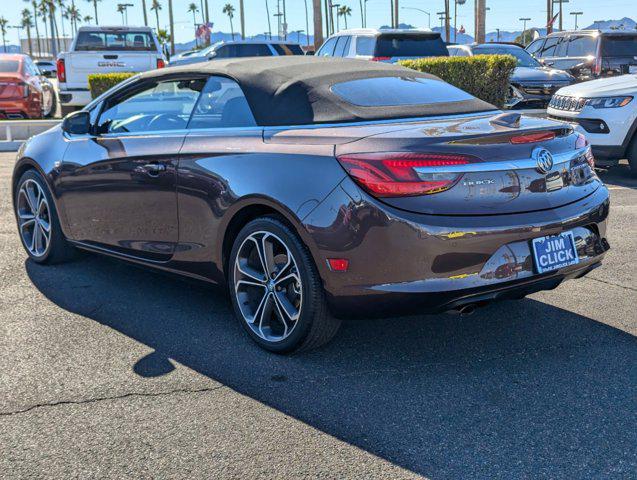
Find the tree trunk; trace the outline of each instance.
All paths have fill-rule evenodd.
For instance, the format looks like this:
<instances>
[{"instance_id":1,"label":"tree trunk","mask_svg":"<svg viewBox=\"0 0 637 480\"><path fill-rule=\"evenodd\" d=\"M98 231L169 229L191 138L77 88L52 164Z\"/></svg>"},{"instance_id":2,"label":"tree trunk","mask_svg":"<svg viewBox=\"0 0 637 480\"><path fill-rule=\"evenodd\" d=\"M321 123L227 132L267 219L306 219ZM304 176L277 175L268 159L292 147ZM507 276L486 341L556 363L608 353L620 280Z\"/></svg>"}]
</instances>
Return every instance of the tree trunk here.
<instances>
[{"instance_id":1,"label":"tree trunk","mask_svg":"<svg viewBox=\"0 0 637 480\"><path fill-rule=\"evenodd\" d=\"M148 22L146 6L146 0L142 0L142 4L144 21L144 25L147 26L148 26Z\"/></svg>"},{"instance_id":2,"label":"tree trunk","mask_svg":"<svg viewBox=\"0 0 637 480\"><path fill-rule=\"evenodd\" d=\"M27 26L27 34L29 50L29 54L32 58L33 56L33 52L32 43L30 26L28 24Z\"/></svg>"},{"instance_id":3,"label":"tree trunk","mask_svg":"<svg viewBox=\"0 0 637 480\"><path fill-rule=\"evenodd\" d=\"M95 19L96 25L99 25L98 17L97 4L97 0L93 0L94 7Z\"/></svg>"},{"instance_id":4,"label":"tree trunk","mask_svg":"<svg viewBox=\"0 0 637 480\"><path fill-rule=\"evenodd\" d=\"M40 41L40 37L38 23L38 14L35 5L33 5L34 21L35 28L36 32L37 47L38 55L40 58L42 55L42 53Z\"/></svg>"},{"instance_id":5,"label":"tree trunk","mask_svg":"<svg viewBox=\"0 0 637 480\"><path fill-rule=\"evenodd\" d=\"M232 16L229 16L230 23L231 29L231 35L233 41L234 39L234 32L233 27Z\"/></svg>"},{"instance_id":6,"label":"tree trunk","mask_svg":"<svg viewBox=\"0 0 637 480\"><path fill-rule=\"evenodd\" d=\"M155 10L156 19L157 31L159 31L160 27L159 21L158 10Z\"/></svg>"},{"instance_id":7,"label":"tree trunk","mask_svg":"<svg viewBox=\"0 0 637 480\"><path fill-rule=\"evenodd\" d=\"M399 0L394 0L394 14L395 24L395 28L399 28L399 22L400 24L399 17Z\"/></svg>"},{"instance_id":8,"label":"tree trunk","mask_svg":"<svg viewBox=\"0 0 637 480\"><path fill-rule=\"evenodd\" d=\"M363 4L363 0L359 0L359 4L361 17L361 28L364 28L365 26L364 17Z\"/></svg>"},{"instance_id":9,"label":"tree trunk","mask_svg":"<svg viewBox=\"0 0 637 480\"><path fill-rule=\"evenodd\" d=\"M321 0L313 0L313 17L314 39L314 46L316 52L323 42L323 33Z\"/></svg>"},{"instance_id":10,"label":"tree trunk","mask_svg":"<svg viewBox=\"0 0 637 480\"><path fill-rule=\"evenodd\" d=\"M475 39L476 43L485 43L485 34L486 12L486 0L475 0Z\"/></svg>"}]
</instances>

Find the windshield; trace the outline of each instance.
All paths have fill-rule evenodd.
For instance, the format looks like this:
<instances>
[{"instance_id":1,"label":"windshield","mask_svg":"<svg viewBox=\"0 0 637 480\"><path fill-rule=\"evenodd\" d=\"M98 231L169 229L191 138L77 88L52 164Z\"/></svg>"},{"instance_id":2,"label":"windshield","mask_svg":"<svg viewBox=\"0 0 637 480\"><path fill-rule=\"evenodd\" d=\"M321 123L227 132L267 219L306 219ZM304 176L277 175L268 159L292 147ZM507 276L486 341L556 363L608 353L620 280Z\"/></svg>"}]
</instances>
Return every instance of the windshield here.
<instances>
[{"instance_id":1,"label":"windshield","mask_svg":"<svg viewBox=\"0 0 637 480\"><path fill-rule=\"evenodd\" d=\"M17 72L19 68L19 61L15 60L0 60L0 72L5 73L13 72Z\"/></svg>"},{"instance_id":2,"label":"windshield","mask_svg":"<svg viewBox=\"0 0 637 480\"><path fill-rule=\"evenodd\" d=\"M453 86L441 81L424 78L404 77L380 77L348 81L334 84L331 88L332 92L348 103L359 106L368 107L384 107L389 106L416 105L466 101L474 98L469 94Z\"/></svg>"},{"instance_id":3,"label":"windshield","mask_svg":"<svg viewBox=\"0 0 637 480\"><path fill-rule=\"evenodd\" d=\"M79 33L75 47L75 51L155 51L156 49L152 37L149 32L120 31L108 32L91 32L85 31Z\"/></svg>"},{"instance_id":4,"label":"windshield","mask_svg":"<svg viewBox=\"0 0 637 480\"><path fill-rule=\"evenodd\" d=\"M474 55L510 55L516 58L518 67L525 67L536 68L542 65L527 52L520 48L485 47L478 47L473 49Z\"/></svg>"},{"instance_id":5,"label":"windshield","mask_svg":"<svg viewBox=\"0 0 637 480\"><path fill-rule=\"evenodd\" d=\"M428 33L422 34L381 34L377 40L374 55L378 57L415 57L438 56L447 56L449 55L444 43L441 39L439 34L432 34Z\"/></svg>"}]
</instances>

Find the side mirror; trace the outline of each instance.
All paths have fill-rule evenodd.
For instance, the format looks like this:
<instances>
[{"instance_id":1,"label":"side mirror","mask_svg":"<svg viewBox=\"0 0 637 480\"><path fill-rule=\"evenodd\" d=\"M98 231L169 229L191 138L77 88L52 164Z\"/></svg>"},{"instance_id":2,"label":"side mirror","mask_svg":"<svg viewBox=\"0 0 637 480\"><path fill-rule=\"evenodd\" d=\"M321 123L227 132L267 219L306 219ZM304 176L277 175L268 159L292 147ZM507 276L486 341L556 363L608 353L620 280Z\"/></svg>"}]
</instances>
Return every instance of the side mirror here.
<instances>
[{"instance_id":1,"label":"side mirror","mask_svg":"<svg viewBox=\"0 0 637 480\"><path fill-rule=\"evenodd\" d=\"M63 121L61 127L64 132L73 135L79 135L88 134L90 131L90 116L89 112L83 111L76 111L66 116Z\"/></svg>"}]
</instances>

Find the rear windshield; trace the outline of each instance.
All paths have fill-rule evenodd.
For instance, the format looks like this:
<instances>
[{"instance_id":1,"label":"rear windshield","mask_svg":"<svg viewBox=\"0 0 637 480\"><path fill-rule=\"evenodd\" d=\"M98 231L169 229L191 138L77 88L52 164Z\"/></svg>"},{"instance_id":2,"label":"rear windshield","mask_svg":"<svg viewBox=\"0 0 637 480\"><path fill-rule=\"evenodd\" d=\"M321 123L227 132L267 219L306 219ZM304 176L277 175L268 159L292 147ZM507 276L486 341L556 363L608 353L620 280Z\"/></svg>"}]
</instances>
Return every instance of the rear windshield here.
<instances>
[{"instance_id":1,"label":"rear windshield","mask_svg":"<svg viewBox=\"0 0 637 480\"><path fill-rule=\"evenodd\" d=\"M17 72L19 68L19 61L15 60L0 60L0 72L5 73L13 72Z\"/></svg>"},{"instance_id":2,"label":"rear windshield","mask_svg":"<svg viewBox=\"0 0 637 480\"><path fill-rule=\"evenodd\" d=\"M366 107L380 107L410 105L419 105L466 101L474 98L469 94L453 86L441 81L423 78L405 77L380 77L348 81L334 84L331 88L332 92L342 99L351 104Z\"/></svg>"},{"instance_id":3,"label":"rear windshield","mask_svg":"<svg viewBox=\"0 0 637 480\"><path fill-rule=\"evenodd\" d=\"M610 36L606 37L603 37L602 44L602 55L611 57L616 56L637 56L637 36Z\"/></svg>"},{"instance_id":4,"label":"rear windshield","mask_svg":"<svg viewBox=\"0 0 637 480\"><path fill-rule=\"evenodd\" d=\"M415 57L438 56L447 56L449 55L444 43L441 39L439 34L383 34L378 37L374 55L378 57Z\"/></svg>"},{"instance_id":5,"label":"rear windshield","mask_svg":"<svg viewBox=\"0 0 637 480\"><path fill-rule=\"evenodd\" d=\"M80 32L78 35L75 50L78 51L156 51L152 37L149 32L136 32L132 31L120 32Z\"/></svg>"}]
</instances>

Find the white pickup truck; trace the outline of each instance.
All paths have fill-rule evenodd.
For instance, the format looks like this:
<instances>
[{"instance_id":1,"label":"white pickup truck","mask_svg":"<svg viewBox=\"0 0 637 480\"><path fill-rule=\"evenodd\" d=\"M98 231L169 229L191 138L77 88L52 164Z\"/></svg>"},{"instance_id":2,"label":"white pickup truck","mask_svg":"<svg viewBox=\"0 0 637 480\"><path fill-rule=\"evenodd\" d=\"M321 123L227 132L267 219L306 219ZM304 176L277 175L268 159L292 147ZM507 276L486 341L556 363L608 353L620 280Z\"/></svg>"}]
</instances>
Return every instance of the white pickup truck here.
<instances>
[{"instance_id":1,"label":"white pickup truck","mask_svg":"<svg viewBox=\"0 0 637 480\"><path fill-rule=\"evenodd\" d=\"M131 72L141 72L164 67L166 62L154 31L148 27L116 26L112 27L100 26L92 27L80 27L69 51L60 53L57 59L57 75L59 83L59 97L63 116L88 104L91 100L88 84L88 75L98 73Z\"/></svg>"}]
</instances>

